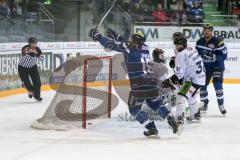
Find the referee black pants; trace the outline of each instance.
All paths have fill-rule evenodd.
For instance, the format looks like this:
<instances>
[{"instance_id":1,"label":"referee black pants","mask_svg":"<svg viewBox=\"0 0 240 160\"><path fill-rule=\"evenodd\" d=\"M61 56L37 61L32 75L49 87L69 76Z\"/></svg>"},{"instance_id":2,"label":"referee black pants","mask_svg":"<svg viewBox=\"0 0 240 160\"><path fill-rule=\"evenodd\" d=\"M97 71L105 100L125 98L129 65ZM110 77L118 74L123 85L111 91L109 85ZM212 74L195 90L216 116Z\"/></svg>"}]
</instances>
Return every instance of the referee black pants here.
<instances>
[{"instance_id":1,"label":"referee black pants","mask_svg":"<svg viewBox=\"0 0 240 160\"><path fill-rule=\"evenodd\" d=\"M18 66L18 70L20 78L23 83L25 87L29 92L33 92L34 96L34 98L38 98L40 97L40 93L41 83L40 77L37 67L37 65L34 66L30 68L26 68L19 65Z\"/></svg>"}]
</instances>

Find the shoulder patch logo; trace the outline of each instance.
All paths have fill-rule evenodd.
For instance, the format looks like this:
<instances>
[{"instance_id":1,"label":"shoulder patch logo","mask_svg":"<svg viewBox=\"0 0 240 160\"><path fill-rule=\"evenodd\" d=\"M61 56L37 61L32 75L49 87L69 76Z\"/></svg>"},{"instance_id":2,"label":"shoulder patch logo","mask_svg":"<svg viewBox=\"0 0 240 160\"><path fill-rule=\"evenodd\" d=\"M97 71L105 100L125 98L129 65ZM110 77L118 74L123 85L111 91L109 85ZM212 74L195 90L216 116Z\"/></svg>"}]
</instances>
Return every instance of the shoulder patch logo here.
<instances>
[{"instance_id":1,"label":"shoulder patch logo","mask_svg":"<svg viewBox=\"0 0 240 160\"><path fill-rule=\"evenodd\" d=\"M220 41L218 45L220 46L225 43L223 42L225 41L222 41L224 40Z\"/></svg>"},{"instance_id":2,"label":"shoulder patch logo","mask_svg":"<svg viewBox=\"0 0 240 160\"><path fill-rule=\"evenodd\" d=\"M214 48L214 44L209 44L208 47L212 49Z\"/></svg>"}]
</instances>

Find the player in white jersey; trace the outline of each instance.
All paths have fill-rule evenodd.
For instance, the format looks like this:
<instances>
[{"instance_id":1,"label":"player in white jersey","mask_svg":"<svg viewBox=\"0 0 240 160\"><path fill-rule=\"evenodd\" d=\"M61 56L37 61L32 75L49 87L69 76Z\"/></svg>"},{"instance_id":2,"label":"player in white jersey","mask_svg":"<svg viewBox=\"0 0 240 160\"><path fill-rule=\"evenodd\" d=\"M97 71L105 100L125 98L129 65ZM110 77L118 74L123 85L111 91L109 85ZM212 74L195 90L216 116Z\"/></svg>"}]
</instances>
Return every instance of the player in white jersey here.
<instances>
[{"instance_id":1,"label":"player in white jersey","mask_svg":"<svg viewBox=\"0 0 240 160\"><path fill-rule=\"evenodd\" d=\"M200 112L197 103L197 95L200 87L205 85L205 72L202 60L197 51L190 47L187 47L187 40L181 32L175 32L172 37L175 47L175 55L176 53L175 61L175 65L174 69L175 73L169 78L162 82L162 87L167 87L175 85L181 85L180 89L177 95L177 102L175 120L177 121L174 121L171 119L168 121L170 125L175 127L177 132L181 133L183 124L185 101L187 101L191 110L190 117L187 117L187 119L192 120L200 120L201 116L200 117Z\"/></svg>"}]
</instances>

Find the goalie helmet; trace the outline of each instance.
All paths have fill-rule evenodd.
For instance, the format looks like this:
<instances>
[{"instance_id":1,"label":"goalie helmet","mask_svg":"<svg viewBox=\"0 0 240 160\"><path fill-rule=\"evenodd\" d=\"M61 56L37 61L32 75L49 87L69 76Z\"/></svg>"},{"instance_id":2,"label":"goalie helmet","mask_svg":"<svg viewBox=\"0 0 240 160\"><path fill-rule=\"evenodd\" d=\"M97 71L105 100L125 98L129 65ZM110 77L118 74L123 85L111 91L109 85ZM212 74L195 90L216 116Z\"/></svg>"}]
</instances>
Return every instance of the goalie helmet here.
<instances>
[{"instance_id":1,"label":"goalie helmet","mask_svg":"<svg viewBox=\"0 0 240 160\"><path fill-rule=\"evenodd\" d=\"M165 64L166 63L166 59L164 55L164 51L161 49L158 48L154 49L152 53L153 61L157 63L164 63Z\"/></svg>"},{"instance_id":2,"label":"goalie helmet","mask_svg":"<svg viewBox=\"0 0 240 160\"><path fill-rule=\"evenodd\" d=\"M187 45L187 40L185 36L184 37L183 33L179 32L175 32L172 37L172 39L175 45L183 45L184 47L184 49Z\"/></svg>"}]
</instances>

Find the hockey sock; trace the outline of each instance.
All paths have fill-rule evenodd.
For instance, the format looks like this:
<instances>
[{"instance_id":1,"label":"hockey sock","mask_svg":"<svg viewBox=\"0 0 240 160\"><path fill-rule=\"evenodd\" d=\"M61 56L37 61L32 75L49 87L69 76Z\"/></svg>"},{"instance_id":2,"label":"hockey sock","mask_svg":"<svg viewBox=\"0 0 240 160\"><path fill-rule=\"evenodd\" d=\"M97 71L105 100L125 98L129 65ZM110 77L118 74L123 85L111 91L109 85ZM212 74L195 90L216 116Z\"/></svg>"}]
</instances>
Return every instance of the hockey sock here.
<instances>
[{"instance_id":1,"label":"hockey sock","mask_svg":"<svg viewBox=\"0 0 240 160\"><path fill-rule=\"evenodd\" d=\"M129 108L129 110L130 114L136 118L136 120L142 124L146 122L147 120L148 122L149 117L147 112L142 111L139 107L133 107Z\"/></svg>"},{"instance_id":2,"label":"hockey sock","mask_svg":"<svg viewBox=\"0 0 240 160\"><path fill-rule=\"evenodd\" d=\"M204 101L204 105L207 106L208 104L208 92L206 87L202 88L201 87L200 94L200 98L203 103Z\"/></svg>"}]
</instances>

